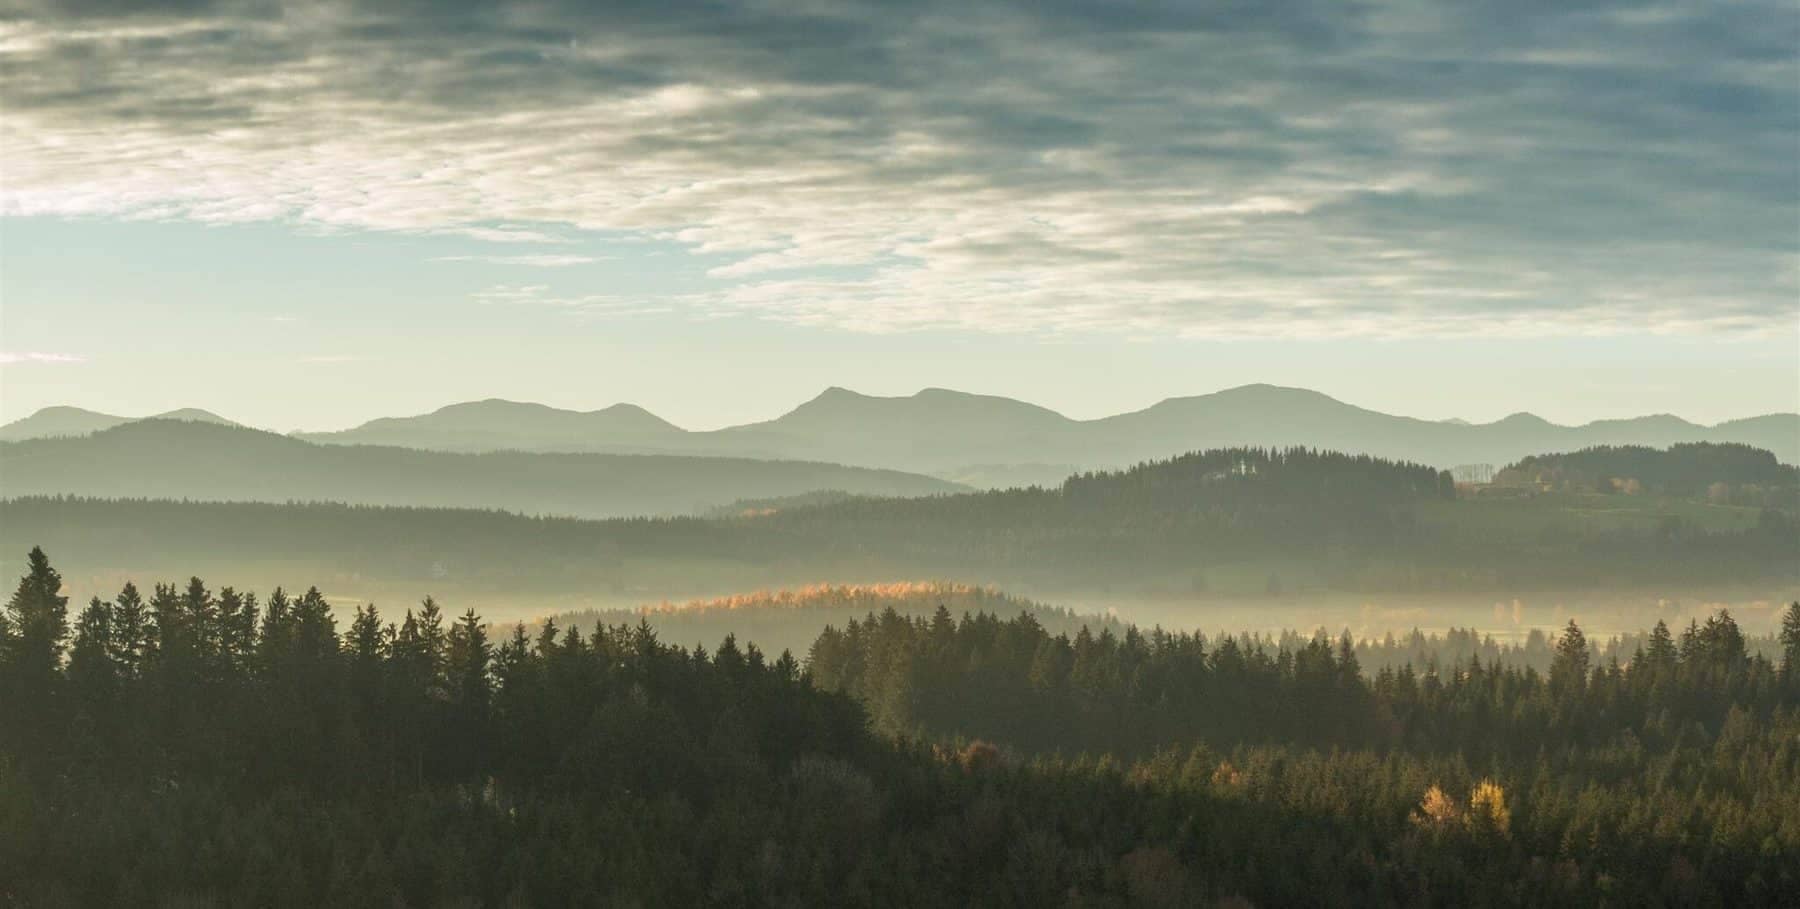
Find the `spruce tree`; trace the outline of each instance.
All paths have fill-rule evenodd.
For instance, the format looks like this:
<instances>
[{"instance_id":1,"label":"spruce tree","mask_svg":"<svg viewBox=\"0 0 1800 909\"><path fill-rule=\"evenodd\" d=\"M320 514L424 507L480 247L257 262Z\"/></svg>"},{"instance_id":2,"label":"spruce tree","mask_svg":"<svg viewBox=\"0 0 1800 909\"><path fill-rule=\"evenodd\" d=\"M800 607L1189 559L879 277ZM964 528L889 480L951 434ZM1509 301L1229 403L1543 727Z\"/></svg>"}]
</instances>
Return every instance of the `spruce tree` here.
<instances>
[{"instance_id":1,"label":"spruce tree","mask_svg":"<svg viewBox=\"0 0 1800 909\"><path fill-rule=\"evenodd\" d=\"M1800 682L1800 601L1791 602L1784 615L1780 636L1782 647L1782 674L1792 682Z\"/></svg>"},{"instance_id":2,"label":"spruce tree","mask_svg":"<svg viewBox=\"0 0 1800 909\"><path fill-rule=\"evenodd\" d=\"M110 641L112 658L124 678L135 678L140 671L148 643L148 617L142 597L134 584L127 581L114 601Z\"/></svg>"},{"instance_id":3,"label":"spruce tree","mask_svg":"<svg viewBox=\"0 0 1800 909\"><path fill-rule=\"evenodd\" d=\"M95 596L77 618L67 675L81 707L91 714L105 708L115 691L119 675L113 654L117 651L113 641L113 605Z\"/></svg>"},{"instance_id":4,"label":"spruce tree","mask_svg":"<svg viewBox=\"0 0 1800 909\"><path fill-rule=\"evenodd\" d=\"M62 580L40 547L34 547L28 555L28 569L0 614L5 616L6 634L0 641L0 708L6 712L0 715L0 745L16 746L26 762L49 761L49 741L57 713L55 701L61 679L61 660L68 631L67 598L61 594Z\"/></svg>"},{"instance_id":5,"label":"spruce tree","mask_svg":"<svg viewBox=\"0 0 1800 909\"><path fill-rule=\"evenodd\" d=\"M1659 620L1650 634L1649 643L1645 655L1647 665L1656 673L1672 672L1677 663L1677 648L1672 634L1664 621Z\"/></svg>"},{"instance_id":6,"label":"spruce tree","mask_svg":"<svg viewBox=\"0 0 1800 909\"><path fill-rule=\"evenodd\" d=\"M1562 636L1556 644L1550 675L1550 685L1555 692L1565 695L1579 694L1586 687L1589 664L1589 654L1585 635L1572 618L1568 623Z\"/></svg>"},{"instance_id":7,"label":"spruce tree","mask_svg":"<svg viewBox=\"0 0 1800 909\"><path fill-rule=\"evenodd\" d=\"M67 597L61 595L62 579L40 547L33 547L28 556L28 569L4 608L7 629L6 652L0 655L12 673L20 694L28 698L48 691L59 667L68 632Z\"/></svg>"},{"instance_id":8,"label":"spruce tree","mask_svg":"<svg viewBox=\"0 0 1800 909\"><path fill-rule=\"evenodd\" d=\"M480 617L471 608L454 625L449 635L449 669L456 699L469 712L485 712L490 691L488 673L491 651Z\"/></svg>"}]
</instances>

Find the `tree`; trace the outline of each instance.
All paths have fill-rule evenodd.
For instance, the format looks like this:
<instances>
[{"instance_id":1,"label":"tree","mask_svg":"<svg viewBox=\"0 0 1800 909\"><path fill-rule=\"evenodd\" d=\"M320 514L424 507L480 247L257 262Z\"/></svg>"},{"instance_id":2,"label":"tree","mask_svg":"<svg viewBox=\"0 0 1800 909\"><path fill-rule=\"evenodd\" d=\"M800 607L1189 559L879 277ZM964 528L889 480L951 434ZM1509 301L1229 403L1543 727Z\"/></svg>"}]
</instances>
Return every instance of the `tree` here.
<instances>
[{"instance_id":1,"label":"tree","mask_svg":"<svg viewBox=\"0 0 1800 909\"><path fill-rule=\"evenodd\" d=\"M1587 682L1590 658L1585 635L1574 620L1570 619L1555 648L1550 675L1550 683L1553 690L1566 696L1578 694L1584 690Z\"/></svg>"},{"instance_id":2,"label":"tree","mask_svg":"<svg viewBox=\"0 0 1800 909\"><path fill-rule=\"evenodd\" d=\"M1482 779L1472 790L1469 801L1467 820L1470 829L1478 839L1495 838L1505 839L1510 833L1511 814L1506 802L1503 788L1491 779Z\"/></svg>"},{"instance_id":3,"label":"tree","mask_svg":"<svg viewBox=\"0 0 1800 909\"><path fill-rule=\"evenodd\" d=\"M111 655L122 676L133 679L139 673L149 642L148 616L141 595L134 584L127 581L114 601L110 634Z\"/></svg>"},{"instance_id":4,"label":"tree","mask_svg":"<svg viewBox=\"0 0 1800 909\"><path fill-rule=\"evenodd\" d=\"M1791 602L1784 615L1780 636L1782 647L1782 670L1784 677L1793 680L1800 679L1800 601Z\"/></svg>"},{"instance_id":5,"label":"tree","mask_svg":"<svg viewBox=\"0 0 1800 909\"><path fill-rule=\"evenodd\" d=\"M491 652L481 620L474 610L470 608L453 626L448 637L448 669L455 699L470 714L485 714L490 692L488 670Z\"/></svg>"},{"instance_id":6,"label":"tree","mask_svg":"<svg viewBox=\"0 0 1800 909\"><path fill-rule=\"evenodd\" d=\"M6 630L5 652L0 654L10 672L15 684L32 687L18 689L25 697L54 685L68 632L67 597L61 595L62 579L40 547L33 547L28 556L28 569L4 608Z\"/></svg>"},{"instance_id":7,"label":"tree","mask_svg":"<svg viewBox=\"0 0 1800 909\"><path fill-rule=\"evenodd\" d=\"M1463 814L1461 807L1437 785L1433 783L1425 792L1412 817L1415 824L1434 833L1442 833L1462 824Z\"/></svg>"},{"instance_id":8,"label":"tree","mask_svg":"<svg viewBox=\"0 0 1800 909\"><path fill-rule=\"evenodd\" d=\"M113 656L115 648L112 642L112 605L95 596L80 614L77 621L67 674L76 697L82 708L92 712L104 709L114 692L118 679L118 672Z\"/></svg>"},{"instance_id":9,"label":"tree","mask_svg":"<svg viewBox=\"0 0 1800 909\"><path fill-rule=\"evenodd\" d=\"M0 746L10 738L26 761L53 765L54 760L48 752L57 713L56 701L61 683L61 659L68 631L67 598L60 593L63 581L39 546L29 552L27 572L20 580L14 594L0 611L5 633L0 634L0 718Z\"/></svg>"},{"instance_id":10,"label":"tree","mask_svg":"<svg viewBox=\"0 0 1800 909\"><path fill-rule=\"evenodd\" d=\"M1676 645L1667 624L1659 619L1649 636L1649 643L1645 653L1646 664L1655 674L1665 674L1673 671L1676 666L1678 657Z\"/></svg>"}]
</instances>

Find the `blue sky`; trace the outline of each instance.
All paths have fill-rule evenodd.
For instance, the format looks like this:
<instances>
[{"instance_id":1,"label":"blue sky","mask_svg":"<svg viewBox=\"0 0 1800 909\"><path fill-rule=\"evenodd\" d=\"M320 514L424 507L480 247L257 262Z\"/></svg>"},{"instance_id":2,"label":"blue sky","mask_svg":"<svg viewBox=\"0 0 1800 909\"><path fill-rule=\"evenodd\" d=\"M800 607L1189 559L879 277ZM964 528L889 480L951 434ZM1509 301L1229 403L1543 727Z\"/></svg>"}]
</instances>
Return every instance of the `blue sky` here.
<instances>
[{"instance_id":1,"label":"blue sky","mask_svg":"<svg viewBox=\"0 0 1800 909\"><path fill-rule=\"evenodd\" d=\"M1427 417L1494 418L1525 409L1565 422L1664 411L1707 422L1800 407L1800 14L1787 3L1363 4L798 4L226 3L30 5L0 27L0 419L61 402L131 415L194 405L272 429L325 428L492 395L586 408L631 400L694 429L771 417L832 384L885 395L938 386L1021 397L1085 418L1254 381L1309 386L1364 406Z\"/></svg>"}]
</instances>

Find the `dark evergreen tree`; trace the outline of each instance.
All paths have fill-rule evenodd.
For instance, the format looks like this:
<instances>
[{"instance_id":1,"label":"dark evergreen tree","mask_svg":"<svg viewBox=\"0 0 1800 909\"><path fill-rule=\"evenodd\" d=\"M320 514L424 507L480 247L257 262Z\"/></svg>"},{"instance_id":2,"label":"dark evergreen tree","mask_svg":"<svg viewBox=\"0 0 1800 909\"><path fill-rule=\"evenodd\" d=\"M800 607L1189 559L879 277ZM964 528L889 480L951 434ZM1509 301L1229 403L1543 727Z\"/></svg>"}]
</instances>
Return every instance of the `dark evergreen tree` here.
<instances>
[{"instance_id":1,"label":"dark evergreen tree","mask_svg":"<svg viewBox=\"0 0 1800 909\"><path fill-rule=\"evenodd\" d=\"M29 552L27 571L0 613L5 619L0 625L0 703L0 735L15 738L22 744L22 753L48 767L51 762L49 734L60 708L61 666L68 631L67 598L61 594L62 579L39 546Z\"/></svg>"},{"instance_id":2,"label":"dark evergreen tree","mask_svg":"<svg viewBox=\"0 0 1800 909\"><path fill-rule=\"evenodd\" d=\"M1782 646L1782 673L1791 680L1800 679L1800 601L1790 603L1784 614L1780 634L1780 639Z\"/></svg>"},{"instance_id":3,"label":"dark evergreen tree","mask_svg":"<svg viewBox=\"0 0 1800 909\"><path fill-rule=\"evenodd\" d=\"M1555 654L1550 673L1550 683L1552 690L1565 696L1579 695L1587 687L1590 657L1589 648L1585 635L1574 620L1570 619L1555 647Z\"/></svg>"}]
</instances>

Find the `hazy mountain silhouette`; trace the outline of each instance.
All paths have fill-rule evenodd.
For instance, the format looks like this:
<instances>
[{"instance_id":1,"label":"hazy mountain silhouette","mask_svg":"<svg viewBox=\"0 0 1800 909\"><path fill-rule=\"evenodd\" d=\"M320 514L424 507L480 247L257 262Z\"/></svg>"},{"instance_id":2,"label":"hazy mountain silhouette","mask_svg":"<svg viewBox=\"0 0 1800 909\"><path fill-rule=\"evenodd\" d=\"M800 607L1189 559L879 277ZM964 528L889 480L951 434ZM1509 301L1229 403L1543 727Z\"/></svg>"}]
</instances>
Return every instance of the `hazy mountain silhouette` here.
<instances>
[{"instance_id":1,"label":"hazy mountain silhouette","mask_svg":"<svg viewBox=\"0 0 1800 909\"><path fill-rule=\"evenodd\" d=\"M1524 412L1487 424L1395 416L1351 405L1314 391L1258 383L1204 395L1167 399L1146 409L1093 420L1074 420L1046 408L1012 399L931 388L903 397L876 397L834 387L776 419L712 431L686 431L628 403L586 412L497 400L452 405L425 415L380 419L340 432L299 434L307 440L339 444L376 444L438 450L644 453L811 460L925 473L982 486L1046 483L1079 469L1115 467L1189 450L1215 447L1300 445L1404 459L1444 467L1468 463L1506 464L1524 456L1605 444L1669 445L1684 442L1740 442L1773 451L1784 463L1800 463L1800 414L1773 414L1704 427L1667 414L1565 427ZM80 421L53 408L0 429L0 439L79 432ZM45 433L40 426L75 427Z\"/></svg>"},{"instance_id":2,"label":"hazy mountain silhouette","mask_svg":"<svg viewBox=\"0 0 1800 909\"><path fill-rule=\"evenodd\" d=\"M829 488L864 495L907 496L957 491L963 487L939 479L894 471L805 462L651 455L439 452L395 447L322 445L258 430L171 420L138 420L84 436L0 443L0 494L9 497L46 494L236 501L337 501L358 504L421 505L504 509L526 513L595 517L694 513L748 497L773 498Z\"/></svg>"},{"instance_id":3,"label":"hazy mountain silhouette","mask_svg":"<svg viewBox=\"0 0 1800 909\"><path fill-rule=\"evenodd\" d=\"M78 436L87 435L140 419L161 419L200 422L231 426L239 425L216 414L195 408L184 408L142 418L123 417L70 406L52 406L44 408L25 418L0 426L0 441L18 441L27 439Z\"/></svg>"},{"instance_id":4,"label":"hazy mountain silhouette","mask_svg":"<svg viewBox=\"0 0 1800 909\"><path fill-rule=\"evenodd\" d=\"M623 403L595 411L564 410L541 404L491 399L450 405L420 416L380 418L341 432L297 433L297 437L319 442L385 445L453 451L492 451L508 449L575 452L590 451L663 450L680 447L685 431L637 406Z\"/></svg>"},{"instance_id":5,"label":"hazy mountain silhouette","mask_svg":"<svg viewBox=\"0 0 1800 909\"><path fill-rule=\"evenodd\" d=\"M975 464L1053 460L1044 453L1065 449L1074 422L1051 410L1012 399L930 388L907 397L876 397L834 387L777 419L700 434L708 450L782 457L786 452L808 451L820 459L849 464L911 464L915 470L940 473Z\"/></svg>"}]
</instances>

